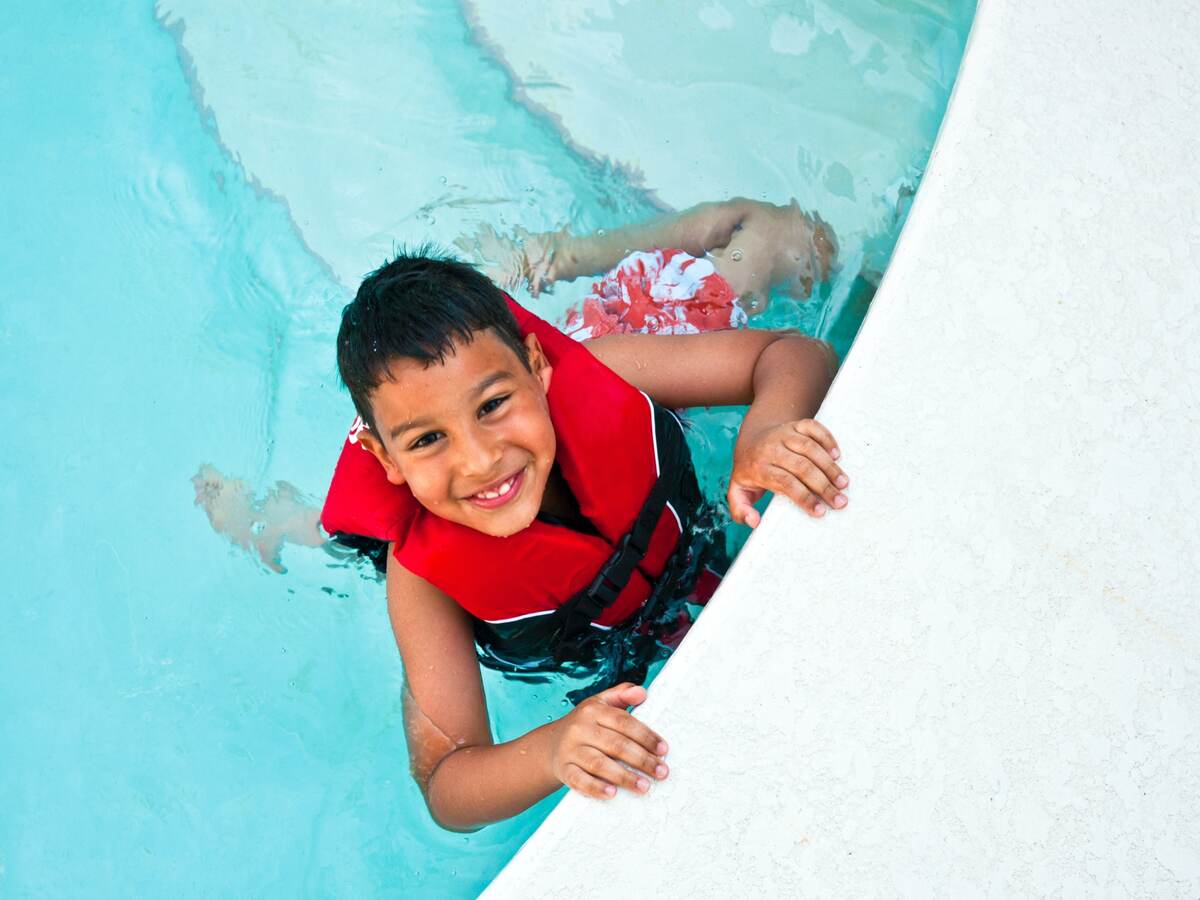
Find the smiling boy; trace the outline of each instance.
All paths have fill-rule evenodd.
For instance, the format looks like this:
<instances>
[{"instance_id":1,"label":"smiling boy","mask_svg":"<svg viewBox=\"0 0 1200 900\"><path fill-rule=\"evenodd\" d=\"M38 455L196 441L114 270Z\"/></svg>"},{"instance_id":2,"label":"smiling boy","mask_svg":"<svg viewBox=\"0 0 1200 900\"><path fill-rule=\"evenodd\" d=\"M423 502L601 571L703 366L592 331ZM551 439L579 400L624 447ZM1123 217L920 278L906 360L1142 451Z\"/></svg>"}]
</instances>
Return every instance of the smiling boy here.
<instances>
[{"instance_id":1,"label":"smiling boy","mask_svg":"<svg viewBox=\"0 0 1200 900\"><path fill-rule=\"evenodd\" d=\"M337 364L361 418L346 444L321 518L327 532L387 540L387 606L406 674L405 717L413 771L435 820L448 829L469 829L516 814L563 785L601 799L623 788L640 794L668 774L665 740L626 711L644 700L643 687L620 683L586 700L560 719L504 743L493 743L475 645L533 642L558 659L615 638L664 592L677 591L699 496L679 422L669 409L751 404L737 439L727 499L731 517L754 528L760 518L752 506L767 490L783 493L814 517L845 505L846 479L832 435L811 418L830 384L827 346L799 335L745 330L674 336L612 335L579 345L523 310L472 267L422 251L398 257L367 277L342 316Z\"/></svg>"}]
</instances>

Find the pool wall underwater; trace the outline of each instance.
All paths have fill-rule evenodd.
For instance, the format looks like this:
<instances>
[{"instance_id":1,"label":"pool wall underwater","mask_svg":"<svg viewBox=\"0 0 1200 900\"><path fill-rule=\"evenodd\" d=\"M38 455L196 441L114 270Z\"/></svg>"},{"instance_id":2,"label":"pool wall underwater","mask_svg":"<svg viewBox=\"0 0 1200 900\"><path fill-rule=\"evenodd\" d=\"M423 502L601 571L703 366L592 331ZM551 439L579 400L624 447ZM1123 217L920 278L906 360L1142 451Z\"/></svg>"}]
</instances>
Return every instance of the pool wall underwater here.
<instances>
[{"instance_id":1,"label":"pool wall underwater","mask_svg":"<svg viewBox=\"0 0 1200 900\"><path fill-rule=\"evenodd\" d=\"M1185 3L1157 2L1131 16L1123 4L982 0L931 164L875 302L820 414L840 438L854 494L846 515L813 522L777 499L701 621L655 683L640 714L672 742L673 777L645 798L598 804L569 795L492 884L486 897L632 896L1080 896L1195 897L1200 890L1200 559L1196 552L1200 465L1192 446L1200 424L1199 189L1195 172L1200 39Z\"/></svg>"}]
</instances>

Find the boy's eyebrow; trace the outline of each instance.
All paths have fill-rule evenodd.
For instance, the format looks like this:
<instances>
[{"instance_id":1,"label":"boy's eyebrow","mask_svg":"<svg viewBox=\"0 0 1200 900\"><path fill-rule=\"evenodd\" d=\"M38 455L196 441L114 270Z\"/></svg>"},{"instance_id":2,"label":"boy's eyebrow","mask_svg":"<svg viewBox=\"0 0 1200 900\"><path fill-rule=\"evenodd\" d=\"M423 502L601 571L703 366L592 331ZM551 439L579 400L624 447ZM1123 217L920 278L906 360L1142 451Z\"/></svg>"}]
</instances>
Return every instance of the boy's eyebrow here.
<instances>
[{"instance_id":1,"label":"boy's eyebrow","mask_svg":"<svg viewBox=\"0 0 1200 900\"><path fill-rule=\"evenodd\" d=\"M500 370L491 374L482 380L475 388L473 392L475 396L481 394L494 384L511 376L510 372L504 370Z\"/></svg>"},{"instance_id":2,"label":"boy's eyebrow","mask_svg":"<svg viewBox=\"0 0 1200 900\"><path fill-rule=\"evenodd\" d=\"M390 432L390 436L393 440L406 431L425 426L431 422L430 418L426 417L408 421L397 425Z\"/></svg>"},{"instance_id":3,"label":"boy's eyebrow","mask_svg":"<svg viewBox=\"0 0 1200 900\"><path fill-rule=\"evenodd\" d=\"M495 383L511 377L511 372L501 370L491 374L485 378L473 389L472 394L477 396L485 391ZM393 440L408 430L426 426L433 420L429 417L423 417L398 424L391 430L390 436Z\"/></svg>"}]
</instances>

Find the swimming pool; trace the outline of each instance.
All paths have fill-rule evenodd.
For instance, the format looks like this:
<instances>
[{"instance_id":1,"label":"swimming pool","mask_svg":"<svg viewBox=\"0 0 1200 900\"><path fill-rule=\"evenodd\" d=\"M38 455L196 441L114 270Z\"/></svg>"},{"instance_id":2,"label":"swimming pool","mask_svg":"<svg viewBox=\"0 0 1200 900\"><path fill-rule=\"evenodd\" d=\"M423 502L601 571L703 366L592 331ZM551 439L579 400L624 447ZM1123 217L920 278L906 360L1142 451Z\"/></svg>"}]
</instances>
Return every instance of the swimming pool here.
<instances>
[{"instance_id":1,"label":"swimming pool","mask_svg":"<svg viewBox=\"0 0 1200 900\"><path fill-rule=\"evenodd\" d=\"M291 10L182 2L157 6L93 2L25 13L0 27L3 51L4 273L0 506L5 514L9 612L0 660L8 715L0 739L6 814L0 821L0 888L15 896L241 895L470 896L489 880L554 802L470 836L447 834L430 823L408 774L399 707L400 673L377 583L321 552L290 552L285 577L267 571L217 538L192 503L191 474L205 461L263 486L283 478L316 495L323 489L350 405L335 381L331 337L349 286L399 241L451 238L479 222L607 228L658 210L741 193L785 200L788 192L835 224L847 265L821 304L772 310L770 322L798 322L846 347L863 312L850 301L855 259L885 260L938 125L970 20L970 4L724 5L633 5L526 6L521 34L489 5L418 4ZM504 737L560 714L561 691L487 679L493 728ZM729 413L702 413L696 440L714 451L703 475L717 492ZM697 92L697 131L663 117L677 90ZM638 104L610 102L633 78L646 86ZM589 61L607 93L580 79Z\"/></svg>"}]
</instances>

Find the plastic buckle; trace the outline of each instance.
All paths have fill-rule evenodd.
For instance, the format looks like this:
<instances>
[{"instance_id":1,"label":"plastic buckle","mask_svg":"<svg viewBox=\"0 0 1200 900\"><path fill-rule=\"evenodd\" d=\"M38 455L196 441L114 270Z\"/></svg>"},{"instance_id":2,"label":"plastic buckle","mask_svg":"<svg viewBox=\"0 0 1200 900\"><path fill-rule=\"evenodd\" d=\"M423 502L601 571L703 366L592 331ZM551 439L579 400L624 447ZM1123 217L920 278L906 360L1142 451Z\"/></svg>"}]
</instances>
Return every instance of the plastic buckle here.
<instances>
[{"instance_id":1,"label":"plastic buckle","mask_svg":"<svg viewBox=\"0 0 1200 900\"><path fill-rule=\"evenodd\" d=\"M620 586L610 577L607 566L600 572L589 586L583 591L578 605L582 607L585 603L588 608L588 617L592 620L615 601L620 591Z\"/></svg>"},{"instance_id":2,"label":"plastic buckle","mask_svg":"<svg viewBox=\"0 0 1200 900\"><path fill-rule=\"evenodd\" d=\"M582 649L591 623L613 604L628 584L635 568L645 556L647 550L635 542L632 531L623 536L613 554L600 570L589 586L572 597L562 608L564 612L562 629L555 652L555 661L560 664L570 655Z\"/></svg>"}]
</instances>

